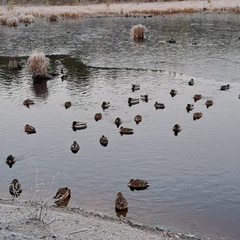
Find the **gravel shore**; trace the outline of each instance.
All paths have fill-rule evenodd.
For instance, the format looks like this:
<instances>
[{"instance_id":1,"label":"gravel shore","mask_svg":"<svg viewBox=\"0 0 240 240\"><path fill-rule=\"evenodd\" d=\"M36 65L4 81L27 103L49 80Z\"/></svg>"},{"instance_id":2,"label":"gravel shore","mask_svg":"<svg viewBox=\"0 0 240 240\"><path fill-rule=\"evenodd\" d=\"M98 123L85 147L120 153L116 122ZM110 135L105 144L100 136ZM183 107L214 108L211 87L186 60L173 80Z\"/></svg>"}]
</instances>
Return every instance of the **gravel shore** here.
<instances>
[{"instance_id":1,"label":"gravel shore","mask_svg":"<svg viewBox=\"0 0 240 240\"><path fill-rule=\"evenodd\" d=\"M95 212L88 212L78 208L60 208L53 206L44 206L40 204L30 204L26 202L20 202L16 200L0 200L0 212L1 216L0 225L0 240L14 240L27 239L31 240L46 239L81 239L88 240L92 239L101 240L99 239L130 240L140 239L149 240L174 240L178 239L195 240L205 239L203 238L198 238L194 236L180 233L175 233L163 228L155 226L147 226L141 223L136 223L126 219Z\"/></svg>"}]
</instances>

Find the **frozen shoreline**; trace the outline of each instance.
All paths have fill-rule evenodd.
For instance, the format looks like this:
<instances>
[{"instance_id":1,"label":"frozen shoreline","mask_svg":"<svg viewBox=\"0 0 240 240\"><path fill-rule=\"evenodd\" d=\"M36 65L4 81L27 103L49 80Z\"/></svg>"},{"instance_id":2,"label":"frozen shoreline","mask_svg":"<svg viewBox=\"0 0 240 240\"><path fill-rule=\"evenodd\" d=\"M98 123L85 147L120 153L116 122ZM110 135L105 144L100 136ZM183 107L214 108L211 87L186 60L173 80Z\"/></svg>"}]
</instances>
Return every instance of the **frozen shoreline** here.
<instances>
[{"instance_id":1,"label":"frozen shoreline","mask_svg":"<svg viewBox=\"0 0 240 240\"><path fill-rule=\"evenodd\" d=\"M47 17L52 14L56 14L57 16L64 17L75 18L85 16L113 14L120 15L124 14L139 13L149 12L162 13L166 12L167 13L182 12L186 11L187 12L201 12L204 8L208 11L231 11L231 9L237 9L240 5L240 0L233 0L229 1L219 0L212 0L208 2L207 0L194 0L190 1L165 2L138 3L110 3L108 8L106 4L72 5L74 6L29 6L21 6L17 5L12 7L14 8L10 11L8 11L8 5L0 6L0 15L11 14L18 14L20 13L24 15L31 14L36 17Z\"/></svg>"}]
</instances>

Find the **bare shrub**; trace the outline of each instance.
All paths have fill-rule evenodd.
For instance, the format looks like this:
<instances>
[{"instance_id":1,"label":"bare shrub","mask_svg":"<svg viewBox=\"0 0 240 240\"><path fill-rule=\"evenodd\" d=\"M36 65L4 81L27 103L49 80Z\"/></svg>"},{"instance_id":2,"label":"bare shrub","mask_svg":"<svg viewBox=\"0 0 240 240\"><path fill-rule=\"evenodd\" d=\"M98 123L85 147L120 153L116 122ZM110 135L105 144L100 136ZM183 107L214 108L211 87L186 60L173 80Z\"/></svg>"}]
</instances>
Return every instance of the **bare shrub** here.
<instances>
[{"instance_id":1,"label":"bare shrub","mask_svg":"<svg viewBox=\"0 0 240 240\"><path fill-rule=\"evenodd\" d=\"M11 17L7 18L7 26L11 27L15 27L18 26L19 22L17 17Z\"/></svg>"},{"instance_id":2,"label":"bare shrub","mask_svg":"<svg viewBox=\"0 0 240 240\"><path fill-rule=\"evenodd\" d=\"M0 16L0 25L7 25L7 16L3 15L4 16Z\"/></svg>"},{"instance_id":3,"label":"bare shrub","mask_svg":"<svg viewBox=\"0 0 240 240\"><path fill-rule=\"evenodd\" d=\"M34 19L33 15L27 15L23 17L22 20L23 23L29 24L35 21L35 17Z\"/></svg>"},{"instance_id":4,"label":"bare shrub","mask_svg":"<svg viewBox=\"0 0 240 240\"><path fill-rule=\"evenodd\" d=\"M146 27L141 24L137 25L136 25L131 28L131 35L134 40L139 41L143 41L144 39L144 34L146 30Z\"/></svg>"}]
</instances>

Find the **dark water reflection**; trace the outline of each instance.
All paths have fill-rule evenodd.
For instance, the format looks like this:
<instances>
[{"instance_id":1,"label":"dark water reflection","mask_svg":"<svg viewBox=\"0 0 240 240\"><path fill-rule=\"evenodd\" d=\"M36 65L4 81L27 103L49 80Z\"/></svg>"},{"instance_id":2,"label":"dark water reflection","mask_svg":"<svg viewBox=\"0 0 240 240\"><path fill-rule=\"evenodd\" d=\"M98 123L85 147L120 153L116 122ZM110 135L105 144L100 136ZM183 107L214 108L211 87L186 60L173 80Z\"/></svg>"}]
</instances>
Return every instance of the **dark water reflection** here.
<instances>
[{"instance_id":1,"label":"dark water reflection","mask_svg":"<svg viewBox=\"0 0 240 240\"><path fill-rule=\"evenodd\" d=\"M13 178L18 178L24 188L21 198L28 199L32 197L36 187L43 190L52 202L51 198L59 187L68 186L72 191L71 206L77 206L115 214L114 202L117 192L123 192L129 203L127 217L139 221L181 229L181 231L225 239L237 239L240 233L238 225L240 213L239 174L239 103L238 96L240 92L239 75L240 71L238 30L239 26L239 15L195 14L197 15L178 15L147 18L88 18L77 20L62 20L53 24L41 19L26 27L22 24L17 28L0 27L0 91L1 133L0 146L1 151L0 186L1 198L9 197L8 186ZM63 67L68 69L68 75L63 81L59 75L46 82L34 83L25 64L21 70L10 71L7 66L11 57L26 60L34 48L42 49L49 56L54 67L59 70ZM132 42L129 33L132 25L143 23L148 29L147 40L142 44ZM131 178L141 178L150 181L150 187L143 191L132 191L126 186ZM134 128L134 134L129 136L121 136L114 122L117 116L123 119L122 126ZM147 93L150 100L128 107L128 97L138 98ZM88 128L74 132L71 127L73 121L87 122ZM11 169L4 161L9 154L16 156L17 161ZM24 134L24 127L27 123L34 126L37 132L33 135ZM70 147L74 140L81 144L78 154L72 154ZM110 144L104 149L99 142L99 138L103 135L108 138ZM196 111L202 112L204 117L194 122L191 115ZM175 124L180 124L183 130L175 137L172 130ZM21 104L27 98L33 99L35 104L29 108ZM156 101L165 103L166 108L157 110L153 107ZM110 109L102 110L101 105L102 101L110 101ZM137 125L133 120L137 114L142 114L143 121ZM195 109L187 114L186 107L187 103L194 103ZM230 90L220 91L220 86L230 82ZM214 101L213 107L206 108L205 102L208 98ZM93 115L100 111L104 117L96 122ZM132 92L131 84L140 84L141 90ZM196 94L202 94L203 98L195 103L192 97ZM175 89L179 92L173 99L170 94L171 89ZM64 104L67 100L73 103L69 109L65 109ZM188 86L188 82L193 77L195 81L194 86ZM172 38L176 39L176 44L165 43Z\"/></svg>"}]
</instances>

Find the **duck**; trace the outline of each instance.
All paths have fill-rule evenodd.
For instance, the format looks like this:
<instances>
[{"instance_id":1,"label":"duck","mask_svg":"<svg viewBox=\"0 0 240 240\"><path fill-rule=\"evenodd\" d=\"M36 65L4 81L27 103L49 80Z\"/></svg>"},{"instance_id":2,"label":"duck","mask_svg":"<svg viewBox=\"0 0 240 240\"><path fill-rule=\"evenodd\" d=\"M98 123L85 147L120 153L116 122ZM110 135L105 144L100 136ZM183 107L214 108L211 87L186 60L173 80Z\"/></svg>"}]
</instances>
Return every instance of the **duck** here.
<instances>
[{"instance_id":1,"label":"duck","mask_svg":"<svg viewBox=\"0 0 240 240\"><path fill-rule=\"evenodd\" d=\"M188 83L189 86L193 86L194 84L194 79L191 79Z\"/></svg>"},{"instance_id":2,"label":"duck","mask_svg":"<svg viewBox=\"0 0 240 240\"><path fill-rule=\"evenodd\" d=\"M12 196L17 198L18 197L19 197L22 192L21 185L17 179L13 179L11 183L10 184L9 188L9 192Z\"/></svg>"},{"instance_id":3,"label":"duck","mask_svg":"<svg viewBox=\"0 0 240 240\"><path fill-rule=\"evenodd\" d=\"M174 135L177 136L180 131L182 130L180 125L179 124L175 124L173 128Z\"/></svg>"},{"instance_id":4,"label":"duck","mask_svg":"<svg viewBox=\"0 0 240 240\"><path fill-rule=\"evenodd\" d=\"M138 84L132 84L132 91L134 92L136 90L140 90L140 85Z\"/></svg>"},{"instance_id":5,"label":"duck","mask_svg":"<svg viewBox=\"0 0 240 240\"><path fill-rule=\"evenodd\" d=\"M142 116L140 115L136 115L134 118L134 121L137 123L135 124L139 124L142 120Z\"/></svg>"},{"instance_id":6,"label":"duck","mask_svg":"<svg viewBox=\"0 0 240 240\"><path fill-rule=\"evenodd\" d=\"M160 103L156 101L154 105L155 108L158 109L164 109L165 108L165 104L164 103Z\"/></svg>"},{"instance_id":7,"label":"duck","mask_svg":"<svg viewBox=\"0 0 240 240\"><path fill-rule=\"evenodd\" d=\"M137 190L143 190L149 187L149 185L148 181L140 179L130 179L129 184L128 182L128 186L132 191Z\"/></svg>"},{"instance_id":8,"label":"duck","mask_svg":"<svg viewBox=\"0 0 240 240\"><path fill-rule=\"evenodd\" d=\"M28 98L29 99L27 99L23 101L23 105L27 106L28 107L30 106L28 105L33 105L34 103L34 101L33 100Z\"/></svg>"},{"instance_id":9,"label":"duck","mask_svg":"<svg viewBox=\"0 0 240 240\"><path fill-rule=\"evenodd\" d=\"M177 92L177 90L172 89L170 92L170 94L172 97L176 96Z\"/></svg>"},{"instance_id":10,"label":"duck","mask_svg":"<svg viewBox=\"0 0 240 240\"><path fill-rule=\"evenodd\" d=\"M131 128L129 128L121 126L119 131L121 135L126 134L133 134L134 132L135 131Z\"/></svg>"},{"instance_id":11,"label":"duck","mask_svg":"<svg viewBox=\"0 0 240 240\"><path fill-rule=\"evenodd\" d=\"M66 101L64 105L66 109L70 108L72 104L71 101L67 101L67 103Z\"/></svg>"},{"instance_id":12,"label":"duck","mask_svg":"<svg viewBox=\"0 0 240 240\"><path fill-rule=\"evenodd\" d=\"M69 188L65 187L63 188L59 188L56 194L53 198L56 199L54 202L58 207L65 207L67 206L69 201L71 197L71 190Z\"/></svg>"},{"instance_id":13,"label":"duck","mask_svg":"<svg viewBox=\"0 0 240 240\"><path fill-rule=\"evenodd\" d=\"M194 105L192 104L187 104L186 108L187 112L189 112L193 110L194 109Z\"/></svg>"},{"instance_id":14,"label":"duck","mask_svg":"<svg viewBox=\"0 0 240 240\"><path fill-rule=\"evenodd\" d=\"M122 122L121 118L117 117L114 122L117 127L119 127L120 126Z\"/></svg>"},{"instance_id":15,"label":"duck","mask_svg":"<svg viewBox=\"0 0 240 240\"><path fill-rule=\"evenodd\" d=\"M195 94L193 98L195 102L201 99L202 97L202 95L200 94Z\"/></svg>"},{"instance_id":16,"label":"duck","mask_svg":"<svg viewBox=\"0 0 240 240\"><path fill-rule=\"evenodd\" d=\"M78 152L80 149L80 148L79 144L75 141L74 141L70 148L71 150L74 154Z\"/></svg>"},{"instance_id":17,"label":"duck","mask_svg":"<svg viewBox=\"0 0 240 240\"><path fill-rule=\"evenodd\" d=\"M105 147L108 145L108 141L107 136L106 138L103 134L99 140L100 144Z\"/></svg>"},{"instance_id":18,"label":"duck","mask_svg":"<svg viewBox=\"0 0 240 240\"><path fill-rule=\"evenodd\" d=\"M101 119L102 119L102 113L96 113L94 117L95 119L95 121L97 121Z\"/></svg>"},{"instance_id":19,"label":"duck","mask_svg":"<svg viewBox=\"0 0 240 240\"><path fill-rule=\"evenodd\" d=\"M61 68L60 73L61 73L61 77L62 81L66 78L68 77L68 70L65 68Z\"/></svg>"},{"instance_id":20,"label":"duck","mask_svg":"<svg viewBox=\"0 0 240 240\"><path fill-rule=\"evenodd\" d=\"M104 109L106 109L110 107L110 102L104 102L106 101L102 102L101 107Z\"/></svg>"},{"instance_id":21,"label":"duck","mask_svg":"<svg viewBox=\"0 0 240 240\"><path fill-rule=\"evenodd\" d=\"M25 127L25 131L27 134L31 134L36 133L36 129L32 126L28 124L26 124Z\"/></svg>"},{"instance_id":22,"label":"duck","mask_svg":"<svg viewBox=\"0 0 240 240\"><path fill-rule=\"evenodd\" d=\"M144 102L148 102L148 95L141 95L141 100L146 101Z\"/></svg>"},{"instance_id":23,"label":"duck","mask_svg":"<svg viewBox=\"0 0 240 240\"><path fill-rule=\"evenodd\" d=\"M220 88L220 90L225 91L223 90L228 90L230 87L230 85L228 84L226 85L222 85Z\"/></svg>"},{"instance_id":24,"label":"duck","mask_svg":"<svg viewBox=\"0 0 240 240\"><path fill-rule=\"evenodd\" d=\"M213 105L213 100L207 100L205 103L205 104L207 108Z\"/></svg>"},{"instance_id":25,"label":"duck","mask_svg":"<svg viewBox=\"0 0 240 240\"><path fill-rule=\"evenodd\" d=\"M74 131L77 130L85 129L87 127L87 123L74 121L73 120L72 127Z\"/></svg>"},{"instance_id":26,"label":"duck","mask_svg":"<svg viewBox=\"0 0 240 240\"><path fill-rule=\"evenodd\" d=\"M10 165L9 166L9 168L13 168L12 167L15 163L16 161L14 156L10 154L7 158L6 160L6 164Z\"/></svg>"},{"instance_id":27,"label":"duck","mask_svg":"<svg viewBox=\"0 0 240 240\"><path fill-rule=\"evenodd\" d=\"M133 98L129 97L128 100L128 102L129 106L134 105L139 103L139 99L137 98Z\"/></svg>"},{"instance_id":28,"label":"duck","mask_svg":"<svg viewBox=\"0 0 240 240\"><path fill-rule=\"evenodd\" d=\"M128 208L128 203L126 199L124 198L122 193L120 192L118 192L118 193L115 200L115 210L118 211L124 210Z\"/></svg>"},{"instance_id":29,"label":"duck","mask_svg":"<svg viewBox=\"0 0 240 240\"><path fill-rule=\"evenodd\" d=\"M203 114L200 112L195 112L193 115L193 120L196 120L201 118Z\"/></svg>"}]
</instances>

